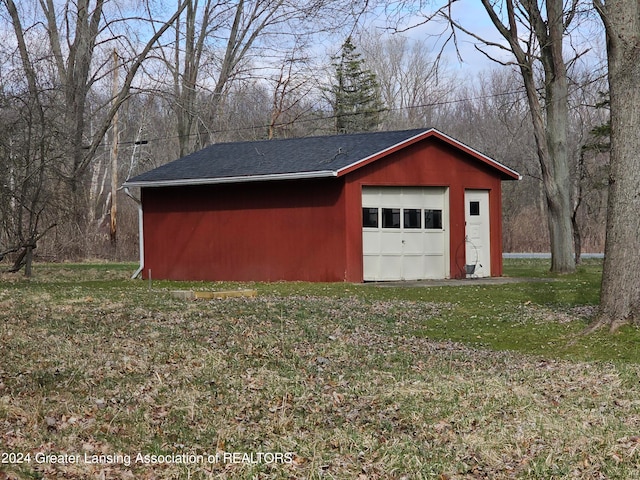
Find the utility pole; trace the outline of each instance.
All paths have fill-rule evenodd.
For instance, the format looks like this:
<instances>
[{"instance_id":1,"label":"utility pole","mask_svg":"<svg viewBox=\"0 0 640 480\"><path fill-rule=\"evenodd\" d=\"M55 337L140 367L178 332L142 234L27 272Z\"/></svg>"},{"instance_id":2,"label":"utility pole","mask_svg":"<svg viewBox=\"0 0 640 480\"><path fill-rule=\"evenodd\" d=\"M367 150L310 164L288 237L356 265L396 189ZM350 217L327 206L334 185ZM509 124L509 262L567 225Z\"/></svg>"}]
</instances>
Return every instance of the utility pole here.
<instances>
[{"instance_id":1,"label":"utility pole","mask_svg":"<svg viewBox=\"0 0 640 480\"><path fill-rule=\"evenodd\" d=\"M118 122L118 113L115 112L112 122L112 137L111 160L111 197L110 220L110 241L115 253L117 245L117 200L118 178L118 143L119 139ZM119 92L119 59L116 51L114 49L113 54L114 68L112 92L114 102Z\"/></svg>"}]
</instances>

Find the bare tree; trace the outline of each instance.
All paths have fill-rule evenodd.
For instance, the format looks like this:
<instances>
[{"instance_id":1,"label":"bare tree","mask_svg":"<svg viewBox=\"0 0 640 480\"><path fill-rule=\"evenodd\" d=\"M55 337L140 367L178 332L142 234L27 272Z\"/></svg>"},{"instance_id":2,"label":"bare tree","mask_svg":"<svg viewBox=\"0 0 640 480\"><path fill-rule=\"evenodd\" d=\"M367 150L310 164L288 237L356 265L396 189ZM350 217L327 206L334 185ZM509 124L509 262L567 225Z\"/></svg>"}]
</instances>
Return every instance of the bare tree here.
<instances>
[{"instance_id":1,"label":"bare tree","mask_svg":"<svg viewBox=\"0 0 640 480\"><path fill-rule=\"evenodd\" d=\"M608 121L608 109L602 108L602 92L606 91L606 71L592 64L573 68L571 74L570 97L570 127L571 131L569 147L572 152L572 168L574 172L573 215L576 261L580 263L580 256L583 250L602 252L604 248L604 227L606 220L607 177L609 164L608 147L598 133Z\"/></svg>"},{"instance_id":2,"label":"bare tree","mask_svg":"<svg viewBox=\"0 0 640 480\"><path fill-rule=\"evenodd\" d=\"M360 36L360 43L366 64L377 76L383 103L388 109L382 127L389 126L396 128L410 128L432 126L436 124L439 106L451 98L456 82L453 74L446 70L446 65L431 57L431 51L424 40L413 40L401 35L378 35L371 33Z\"/></svg>"},{"instance_id":3,"label":"bare tree","mask_svg":"<svg viewBox=\"0 0 640 480\"><path fill-rule=\"evenodd\" d=\"M308 96L312 94L313 89L310 74L304 72L309 66L305 55L298 56L297 48L294 46L290 56L282 65L278 71L268 79L272 92L271 113L268 128L267 139L278 137L289 137L294 130L293 125L311 111L312 107L305 101Z\"/></svg>"},{"instance_id":4,"label":"bare tree","mask_svg":"<svg viewBox=\"0 0 640 480\"><path fill-rule=\"evenodd\" d=\"M126 36L117 36L118 25L127 24L124 18L106 16L107 0L86 0L59 2L52 0L40 0L34 4L35 13L30 17L12 0L2 0L1 5L8 12L18 47L20 63L27 79L30 98L38 98L43 90L39 87L39 77L35 72L38 59L34 59L28 39L41 44L44 38L49 50L51 60L50 69L53 80L52 89L60 92L59 104L63 106L52 120L58 131L58 158L54 171L67 182L70 194L70 218L76 225L80 239L85 237L86 201L84 194L85 175L117 111L130 94L132 84L140 67L160 38L181 13L180 8L165 22L160 22L160 27L144 42L134 45L134 38L129 38L132 44L122 45ZM87 99L92 89L102 84L104 78L110 71L108 59L113 47L109 49L108 44L116 44L127 50L129 57L126 67L126 74L117 93L103 107L101 117L93 119L93 130L89 130L86 125ZM30 24L23 26L25 18L30 18Z\"/></svg>"},{"instance_id":5,"label":"bare tree","mask_svg":"<svg viewBox=\"0 0 640 480\"><path fill-rule=\"evenodd\" d=\"M33 253L42 237L56 225L52 211L60 205L56 190L55 179L50 178L52 157L55 153L56 132L47 125L52 118L51 111L43 95L30 96L28 86L23 90L18 79L9 80L11 85L3 78L4 91L1 99L0 170L0 261L8 254L14 254L12 272L18 271L24 266L26 276L31 276L31 268ZM27 83L32 83L32 79L27 79Z\"/></svg>"},{"instance_id":6,"label":"bare tree","mask_svg":"<svg viewBox=\"0 0 640 480\"><path fill-rule=\"evenodd\" d=\"M172 97L169 102L176 115L180 157L213 141L216 127L227 112L222 112L233 81L262 80L272 83L274 78L292 68L298 60L306 56L305 50L312 44L315 36L343 27L334 21L337 16L346 18L353 13L349 9L360 11L364 7L355 2L346 5L338 0L317 0L310 2L306 0L225 0L214 2L210 0L180 0L186 7L176 26L174 43L163 50L162 59L170 73ZM281 76L276 88L292 89L292 76ZM277 113L282 98L274 98L273 113Z\"/></svg>"},{"instance_id":7,"label":"bare tree","mask_svg":"<svg viewBox=\"0 0 640 480\"><path fill-rule=\"evenodd\" d=\"M56 131L49 124L55 125L49 108L53 102L46 95L46 90L39 88L36 71L29 59L24 31L15 7L12 3L7 6L11 17L22 62L29 67L24 69L26 84L22 89L16 80L12 88L3 83L6 89L14 92L14 96L5 98L3 118L8 123L2 127L3 135L1 144L4 175L2 193L0 197L0 209L2 213L2 230L3 242L0 242L0 260L9 253L18 253L11 271L18 271L25 265L25 275L30 277L32 256L39 239L56 224L47 219L54 192L49 177L51 162L55 160ZM42 221L52 222L43 228Z\"/></svg>"},{"instance_id":8,"label":"bare tree","mask_svg":"<svg viewBox=\"0 0 640 480\"><path fill-rule=\"evenodd\" d=\"M640 148L640 120L638 116L640 109L640 35L640 6L636 0L592 0L603 21L607 35L608 77L610 92L611 120L611 150L606 243L600 309L598 316L591 329L607 326L613 331L626 324L640 325L640 214L640 163L638 155Z\"/></svg>"},{"instance_id":9,"label":"bare tree","mask_svg":"<svg viewBox=\"0 0 640 480\"><path fill-rule=\"evenodd\" d=\"M537 151L533 137L527 100L523 90L520 74L515 67L497 67L478 74L458 86L449 103L440 107L438 126L451 135L493 158L497 159L524 174L521 182L508 182L503 185L503 240L505 251L517 252L542 251L549 246L549 237L545 222L544 196L541 190L541 176L537 158Z\"/></svg>"},{"instance_id":10,"label":"bare tree","mask_svg":"<svg viewBox=\"0 0 640 480\"><path fill-rule=\"evenodd\" d=\"M568 130L569 126L567 61L564 50L564 44L582 8L584 1L547 0L543 2L535 0L480 0L498 33L506 40L506 45L485 38L457 21L453 13L454 5L463 0L449 0L426 19L445 18L452 28L449 38L457 45L457 32L463 32L472 37L482 46L477 48L490 58L504 64L515 64L519 69L528 100L545 195L552 257L551 271L566 274L575 270L575 260L573 228L571 222L573 207L571 198L572 184L568 146ZM507 51L515 61L504 61L491 54L487 47Z\"/></svg>"},{"instance_id":11,"label":"bare tree","mask_svg":"<svg viewBox=\"0 0 640 480\"><path fill-rule=\"evenodd\" d=\"M575 270L575 255L572 217L571 184L568 139L569 116L568 111L568 80L563 45L566 32L575 17L578 1L573 1L568 11L564 11L563 0L547 0L544 4L546 12L542 10L537 1L505 1L506 17L501 18L500 13L489 0L481 1L495 26L508 43L509 47L515 58L521 73L529 104L547 204L552 260L551 270L558 273L568 273ZM538 93L535 76L537 61L542 65L543 98ZM526 32L519 32L524 24Z\"/></svg>"},{"instance_id":12,"label":"bare tree","mask_svg":"<svg viewBox=\"0 0 640 480\"><path fill-rule=\"evenodd\" d=\"M182 0L178 3L185 6L183 14L178 18L175 27L175 41L172 55L164 48L162 52L164 63L171 73L173 92L173 98L171 102L174 111L179 144L179 157L184 156L193 150L192 134L194 129L194 123L198 118L197 106L198 88L198 78L208 37L220 26L224 19L220 19L224 14L214 11L221 5L210 0L205 0L201 6L199 0ZM223 8L225 14L228 8Z\"/></svg>"}]
</instances>

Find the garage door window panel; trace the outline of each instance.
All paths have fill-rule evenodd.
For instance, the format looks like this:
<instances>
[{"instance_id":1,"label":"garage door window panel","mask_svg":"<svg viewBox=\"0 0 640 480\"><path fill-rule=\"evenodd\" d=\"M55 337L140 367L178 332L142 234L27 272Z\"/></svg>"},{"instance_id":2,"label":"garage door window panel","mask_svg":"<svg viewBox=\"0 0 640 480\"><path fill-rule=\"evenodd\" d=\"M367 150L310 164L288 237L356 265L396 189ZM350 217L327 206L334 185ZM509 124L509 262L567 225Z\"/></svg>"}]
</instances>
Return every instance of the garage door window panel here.
<instances>
[{"instance_id":1,"label":"garage door window panel","mask_svg":"<svg viewBox=\"0 0 640 480\"><path fill-rule=\"evenodd\" d=\"M436 209L426 209L425 212L425 229L436 230L442 230L443 226L442 219L442 210Z\"/></svg>"},{"instance_id":2,"label":"garage door window panel","mask_svg":"<svg viewBox=\"0 0 640 480\"><path fill-rule=\"evenodd\" d=\"M382 208L382 228L395 229L400 229L400 208Z\"/></svg>"},{"instance_id":3,"label":"garage door window panel","mask_svg":"<svg viewBox=\"0 0 640 480\"><path fill-rule=\"evenodd\" d=\"M404 209L403 213L404 221L404 229L422 229L421 216L421 209Z\"/></svg>"},{"instance_id":4,"label":"garage door window panel","mask_svg":"<svg viewBox=\"0 0 640 480\"><path fill-rule=\"evenodd\" d=\"M379 215L378 208L370 208L366 207L362 209L363 213L363 227L368 228L378 228L379 224L379 218L378 220Z\"/></svg>"}]
</instances>

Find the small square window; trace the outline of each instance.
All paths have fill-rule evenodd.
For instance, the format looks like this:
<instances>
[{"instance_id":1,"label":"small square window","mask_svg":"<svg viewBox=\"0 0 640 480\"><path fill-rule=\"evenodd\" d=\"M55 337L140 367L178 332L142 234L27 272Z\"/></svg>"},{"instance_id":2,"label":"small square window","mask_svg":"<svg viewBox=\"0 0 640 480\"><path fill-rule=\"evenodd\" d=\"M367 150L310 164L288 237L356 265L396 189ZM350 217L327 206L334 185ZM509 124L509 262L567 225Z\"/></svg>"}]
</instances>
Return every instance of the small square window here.
<instances>
[{"instance_id":1,"label":"small square window","mask_svg":"<svg viewBox=\"0 0 640 480\"><path fill-rule=\"evenodd\" d=\"M400 228L400 208L382 208L382 228Z\"/></svg>"},{"instance_id":2,"label":"small square window","mask_svg":"<svg viewBox=\"0 0 640 480\"><path fill-rule=\"evenodd\" d=\"M480 214L480 202L478 201L471 201L469 205L470 211L470 215L473 216L479 216Z\"/></svg>"},{"instance_id":3,"label":"small square window","mask_svg":"<svg viewBox=\"0 0 640 480\"><path fill-rule=\"evenodd\" d=\"M404 221L404 229L418 229L422 228L421 221L421 209L404 209L403 213Z\"/></svg>"},{"instance_id":4,"label":"small square window","mask_svg":"<svg viewBox=\"0 0 640 480\"><path fill-rule=\"evenodd\" d=\"M366 207L362 209L363 213L363 227L374 228L378 228L379 223L378 222L378 208L372 208Z\"/></svg>"},{"instance_id":5,"label":"small square window","mask_svg":"<svg viewBox=\"0 0 640 480\"><path fill-rule=\"evenodd\" d=\"M425 229L442 229L442 210L436 210L430 209L432 210L425 210Z\"/></svg>"}]
</instances>

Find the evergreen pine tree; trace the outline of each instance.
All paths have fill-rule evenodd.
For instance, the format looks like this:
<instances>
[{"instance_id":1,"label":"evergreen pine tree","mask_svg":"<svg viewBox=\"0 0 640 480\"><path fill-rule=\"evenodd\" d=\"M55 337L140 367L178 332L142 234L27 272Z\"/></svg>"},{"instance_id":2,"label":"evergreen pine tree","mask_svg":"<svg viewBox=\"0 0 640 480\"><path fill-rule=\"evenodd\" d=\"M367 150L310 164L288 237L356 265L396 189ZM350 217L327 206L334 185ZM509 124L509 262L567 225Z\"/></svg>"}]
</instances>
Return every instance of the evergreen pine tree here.
<instances>
[{"instance_id":1,"label":"evergreen pine tree","mask_svg":"<svg viewBox=\"0 0 640 480\"><path fill-rule=\"evenodd\" d=\"M340 55L332 58L335 69L335 83L332 87L331 92L337 133L350 133L370 131L375 130L379 125L383 105L381 100L379 84L375 73L365 68L364 62L352 41L351 37L348 37L342 46Z\"/></svg>"}]
</instances>

